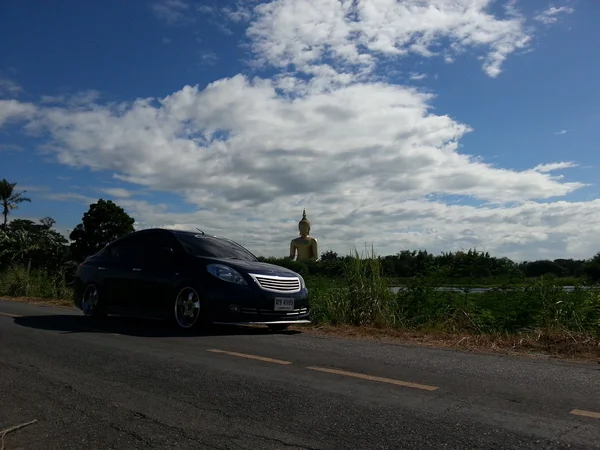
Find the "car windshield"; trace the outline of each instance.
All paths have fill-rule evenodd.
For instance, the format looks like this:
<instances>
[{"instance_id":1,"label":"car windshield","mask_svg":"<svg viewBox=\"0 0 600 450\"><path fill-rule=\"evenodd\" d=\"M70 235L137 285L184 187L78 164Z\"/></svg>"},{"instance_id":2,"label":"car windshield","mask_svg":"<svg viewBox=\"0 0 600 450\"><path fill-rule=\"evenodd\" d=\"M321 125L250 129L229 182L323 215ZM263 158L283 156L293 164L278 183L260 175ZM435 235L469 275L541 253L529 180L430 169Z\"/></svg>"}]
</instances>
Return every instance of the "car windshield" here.
<instances>
[{"instance_id":1,"label":"car windshield","mask_svg":"<svg viewBox=\"0 0 600 450\"><path fill-rule=\"evenodd\" d=\"M195 256L226 258L236 259L248 261L257 261L256 257L237 243L221 238L209 237L202 235L187 234L187 233L177 234L177 238L183 246L187 252Z\"/></svg>"}]
</instances>

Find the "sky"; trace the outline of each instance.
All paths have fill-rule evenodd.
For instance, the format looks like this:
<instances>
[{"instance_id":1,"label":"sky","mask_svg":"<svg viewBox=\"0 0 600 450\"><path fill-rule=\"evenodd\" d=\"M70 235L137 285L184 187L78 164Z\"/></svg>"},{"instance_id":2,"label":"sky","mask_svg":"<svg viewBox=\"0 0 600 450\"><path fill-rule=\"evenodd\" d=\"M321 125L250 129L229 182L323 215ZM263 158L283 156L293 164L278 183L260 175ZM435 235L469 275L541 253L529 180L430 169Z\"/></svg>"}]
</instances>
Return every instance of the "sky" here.
<instances>
[{"instance_id":1,"label":"sky","mask_svg":"<svg viewBox=\"0 0 600 450\"><path fill-rule=\"evenodd\" d=\"M68 233L98 198L111 199L136 219L136 229L154 227L197 229L236 240L258 255L286 256L305 207L321 252L332 250L342 254L373 247L380 256L420 248L435 253L473 248L518 260L591 257L600 250L600 193L596 175L600 160L595 132L600 128L600 59L595 55L600 36L600 2L589 0L272 0L221 0L79 1L3 0L0 4L0 174L32 198L11 216L36 220L51 215L60 231Z\"/></svg>"}]
</instances>

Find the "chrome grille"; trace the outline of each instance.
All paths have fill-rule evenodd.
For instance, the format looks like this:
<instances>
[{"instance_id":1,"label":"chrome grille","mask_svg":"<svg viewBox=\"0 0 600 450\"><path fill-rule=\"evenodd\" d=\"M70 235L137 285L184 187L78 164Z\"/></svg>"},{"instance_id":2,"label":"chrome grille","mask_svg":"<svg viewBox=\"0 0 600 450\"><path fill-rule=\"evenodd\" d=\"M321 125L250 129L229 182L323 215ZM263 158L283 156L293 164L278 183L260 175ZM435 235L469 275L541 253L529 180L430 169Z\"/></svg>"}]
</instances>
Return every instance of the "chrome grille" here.
<instances>
[{"instance_id":1,"label":"chrome grille","mask_svg":"<svg viewBox=\"0 0 600 450\"><path fill-rule=\"evenodd\" d=\"M301 288L300 279L297 277L286 277L251 274L251 275L260 287L264 290L272 292L287 293L294 293L299 292Z\"/></svg>"}]
</instances>

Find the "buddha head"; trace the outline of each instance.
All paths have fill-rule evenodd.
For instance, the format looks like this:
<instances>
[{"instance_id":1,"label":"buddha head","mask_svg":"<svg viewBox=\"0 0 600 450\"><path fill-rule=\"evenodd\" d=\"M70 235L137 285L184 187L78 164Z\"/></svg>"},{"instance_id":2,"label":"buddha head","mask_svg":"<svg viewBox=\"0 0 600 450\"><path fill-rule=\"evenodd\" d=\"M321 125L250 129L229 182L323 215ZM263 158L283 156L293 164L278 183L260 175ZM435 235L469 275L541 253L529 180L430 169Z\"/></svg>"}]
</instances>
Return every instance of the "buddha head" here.
<instances>
[{"instance_id":1,"label":"buddha head","mask_svg":"<svg viewBox=\"0 0 600 450\"><path fill-rule=\"evenodd\" d=\"M300 233L301 234L299 235L304 237L309 235L310 231L310 223L306 217L306 213L304 209L303 212L303 216L301 220L300 220L298 224L298 228Z\"/></svg>"}]
</instances>

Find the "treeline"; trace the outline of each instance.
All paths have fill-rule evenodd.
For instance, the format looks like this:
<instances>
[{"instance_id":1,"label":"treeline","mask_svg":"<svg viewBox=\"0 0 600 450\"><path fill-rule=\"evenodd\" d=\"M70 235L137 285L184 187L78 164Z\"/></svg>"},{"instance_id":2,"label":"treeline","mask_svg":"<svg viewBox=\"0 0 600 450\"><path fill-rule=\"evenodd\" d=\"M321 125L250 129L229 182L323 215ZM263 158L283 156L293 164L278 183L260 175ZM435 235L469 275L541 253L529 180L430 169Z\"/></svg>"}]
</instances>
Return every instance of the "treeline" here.
<instances>
[{"instance_id":1,"label":"treeline","mask_svg":"<svg viewBox=\"0 0 600 450\"><path fill-rule=\"evenodd\" d=\"M435 276L448 280L515 280L527 278L549 277L577 279L596 282L600 280L600 253L590 259L562 259L515 262L505 257L496 257L476 249L470 249L466 251L446 252L436 255L425 250L403 250L395 255L381 256L368 255L378 259L384 276L397 279L406 279L425 276ZM343 263L360 256L356 255L339 256L336 252L330 250L322 254L321 261L314 263L291 261L285 258L270 258L262 257L261 260L286 267L307 275L342 276Z\"/></svg>"},{"instance_id":2,"label":"treeline","mask_svg":"<svg viewBox=\"0 0 600 450\"><path fill-rule=\"evenodd\" d=\"M37 222L25 219L8 220L8 215L23 203L28 203L32 200L25 196L25 191L16 190L17 184L2 178L0 182L0 203L3 217L0 226L0 274L12 268L25 268L27 272L34 271L42 271L49 274L73 275L78 263L101 249L108 243L126 234L134 231L134 218L128 215L123 208L108 200L101 199L90 205L89 209L83 214L81 222L75 226L69 236L69 240L54 228L55 220L48 216Z\"/></svg>"}]
</instances>

